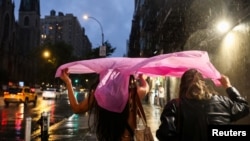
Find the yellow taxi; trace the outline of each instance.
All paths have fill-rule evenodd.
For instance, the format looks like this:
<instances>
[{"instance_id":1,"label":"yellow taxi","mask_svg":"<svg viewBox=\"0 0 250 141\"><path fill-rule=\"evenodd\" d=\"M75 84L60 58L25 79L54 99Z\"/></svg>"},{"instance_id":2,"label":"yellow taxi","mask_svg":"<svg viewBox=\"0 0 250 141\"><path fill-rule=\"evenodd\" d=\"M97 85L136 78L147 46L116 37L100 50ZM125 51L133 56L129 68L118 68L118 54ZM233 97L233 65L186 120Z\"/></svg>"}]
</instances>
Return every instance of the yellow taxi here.
<instances>
[{"instance_id":1,"label":"yellow taxi","mask_svg":"<svg viewBox=\"0 0 250 141\"><path fill-rule=\"evenodd\" d=\"M9 87L5 92L4 90L4 95L3 97L5 105L5 106L9 106L9 103L24 103L25 106L29 104L28 103L32 102L34 105L35 106L36 106L37 100L37 95L34 90L29 87L25 86L23 87Z\"/></svg>"}]
</instances>

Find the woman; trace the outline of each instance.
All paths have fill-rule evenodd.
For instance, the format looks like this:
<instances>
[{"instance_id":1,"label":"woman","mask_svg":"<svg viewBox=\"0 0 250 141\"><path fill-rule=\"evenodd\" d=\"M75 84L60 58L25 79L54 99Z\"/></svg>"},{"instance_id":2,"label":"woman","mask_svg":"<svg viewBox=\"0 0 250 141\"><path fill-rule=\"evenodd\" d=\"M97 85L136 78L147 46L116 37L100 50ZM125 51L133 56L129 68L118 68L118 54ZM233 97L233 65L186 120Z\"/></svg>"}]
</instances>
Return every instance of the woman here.
<instances>
[{"instance_id":1,"label":"woman","mask_svg":"<svg viewBox=\"0 0 250 141\"><path fill-rule=\"evenodd\" d=\"M203 77L201 73L195 69L190 69L185 72L182 77L180 85L179 98L171 100L165 107L161 115L161 123L156 133L157 138L161 141L169 141L173 140L184 141L208 141L208 125L222 125L229 124L242 118L249 114L249 106L246 100L240 94L231 84L227 76L222 75L219 80L221 84L226 90L228 96L217 95L217 93L211 89L208 88Z\"/></svg>"},{"instance_id":2,"label":"woman","mask_svg":"<svg viewBox=\"0 0 250 141\"><path fill-rule=\"evenodd\" d=\"M93 112L94 119L93 123L94 123L93 127L96 132L96 135L99 141L128 141L132 140L133 136L132 132L131 134L131 129L134 129L135 125L134 124L135 122L130 120L134 113L130 110L131 108L131 104L128 99L127 104L124 109L121 113L113 112L99 106L94 95L95 89L97 87L98 83L92 86L90 90L90 94L89 98L79 103L78 102L75 98L70 77L66 68L62 73L60 77L64 82L65 83L68 90L68 95L70 103L70 105L74 113L83 113L88 111L91 113ZM149 87L142 75L139 75L140 86L137 86L137 92L139 97L142 98L148 93L149 89Z\"/></svg>"},{"instance_id":3,"label":"woman","mask_svg":"<svg viewBox=\"0 0 250 141\"><path fill-rule=\"evenodd\" d=\"M158 90L159 103L161 108L164 108L165 104L165 97L166 93L165 95L165 90L163 86L161 85L159 85Z\"/></svg>"}]
</instances>

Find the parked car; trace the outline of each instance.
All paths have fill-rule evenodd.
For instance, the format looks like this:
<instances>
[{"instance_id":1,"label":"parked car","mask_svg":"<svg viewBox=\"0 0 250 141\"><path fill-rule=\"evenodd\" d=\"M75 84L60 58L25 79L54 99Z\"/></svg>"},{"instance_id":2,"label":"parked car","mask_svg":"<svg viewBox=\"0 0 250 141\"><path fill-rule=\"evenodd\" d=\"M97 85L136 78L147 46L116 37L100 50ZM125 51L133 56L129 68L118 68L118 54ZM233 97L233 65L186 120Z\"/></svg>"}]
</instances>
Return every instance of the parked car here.
<instances>
[{"instance_id":1,"label":"parked car","mask_svg":"<svg viewBox=\"0 0 250 141\"><path fill-rule=\"evenodd\" d=\"M24 103L25 106L29 104L27 103L33 102L34 106L36 106L37 100L37 95L34 90L33 92L32 89L29 87L26 86L22 87L10 87L5 91L4 92L3 100L4 99L5 106L9 106L9 103Z\"/></svg>"},{"instance_id":2,"label":"parked car","mask_svg":"<svg viewBox=\"0 0 250 141\"><path fill-rule=\"evenodd\" d=\"M45 88L47 89L43 90L42 95L43 99L56 99L60 97L60 92L55 88Z\"/></svg>"}]
</instances>

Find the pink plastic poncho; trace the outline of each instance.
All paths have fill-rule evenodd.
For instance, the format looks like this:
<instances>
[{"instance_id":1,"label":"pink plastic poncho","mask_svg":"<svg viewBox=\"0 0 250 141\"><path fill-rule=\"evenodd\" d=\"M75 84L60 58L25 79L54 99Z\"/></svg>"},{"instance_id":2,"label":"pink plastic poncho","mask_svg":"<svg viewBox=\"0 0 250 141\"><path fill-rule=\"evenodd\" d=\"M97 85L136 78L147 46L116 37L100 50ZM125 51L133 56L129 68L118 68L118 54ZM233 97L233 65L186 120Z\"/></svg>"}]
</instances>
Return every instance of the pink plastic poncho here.
<instances>
[{"instance_id":1,"label":"pink plastic poncho","mask_svg":"<svg viewBox=\"0 0 250 141\"><path fill-rule=\"evenodd\" d=\"M59 67L56 72L56 77L60 77L62 69L69 68L69 73L80 74L87 73L91 73L95 72L100 74L100 82L95 92L95 97L97 101L98 105L107 110L118 113L122 112L127 102L128 98L128 94L129 76L132 74L143 73L147 75L154 75L171 76L180 77L187 70L191 68L195 68L201 72L205 78L211 78L216 84L220 84L216 80L220 78L221 75L211 63L208 56L207 52L203 51L183 51L174 53L160 55L149 58L126 58L122 57L110 58L104 58L88 60L78 61L65 64Z\"/></svg>"}]
</instances>

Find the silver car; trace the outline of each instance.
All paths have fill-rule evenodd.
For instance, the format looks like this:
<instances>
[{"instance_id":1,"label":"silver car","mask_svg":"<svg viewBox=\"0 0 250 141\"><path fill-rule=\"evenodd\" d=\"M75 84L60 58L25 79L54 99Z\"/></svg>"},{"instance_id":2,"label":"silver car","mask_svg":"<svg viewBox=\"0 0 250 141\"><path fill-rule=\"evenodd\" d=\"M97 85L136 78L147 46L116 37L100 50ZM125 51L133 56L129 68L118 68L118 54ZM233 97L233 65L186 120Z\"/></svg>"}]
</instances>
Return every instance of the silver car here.
<instances>
[{"instance_id":1,"label":"silver car","mask_svg":"<svg viewBox=\"0 0 250 141\"><path fill-rule=\"evenodd\" d=\"M43 99L56 99L60 97L60 92L55 88L45 88L47 89L43 90L42 95Z\"/></svg>"}]
</instances>

